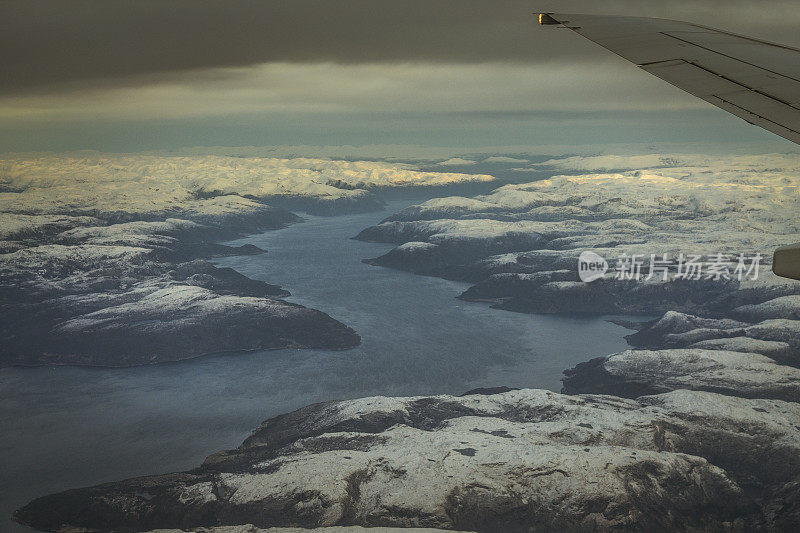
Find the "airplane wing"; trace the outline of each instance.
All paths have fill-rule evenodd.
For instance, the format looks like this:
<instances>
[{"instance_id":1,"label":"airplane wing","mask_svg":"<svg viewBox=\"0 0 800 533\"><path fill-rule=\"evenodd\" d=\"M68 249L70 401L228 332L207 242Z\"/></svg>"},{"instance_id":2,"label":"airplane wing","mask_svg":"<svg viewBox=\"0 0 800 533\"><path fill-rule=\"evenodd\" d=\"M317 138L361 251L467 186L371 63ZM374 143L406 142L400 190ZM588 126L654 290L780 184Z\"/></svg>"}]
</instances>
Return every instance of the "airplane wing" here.
<instances>
[{"instance_id":1,"label":"airplane wing","mask_svg":"<svg viewBox=\"0 0 800 533\"><path fill-rule=\"evenodd\" d=\"M540 13L539 24L566 27L626 59L667 82L718 107L795 143L800 145L800 50L793 48L691 23L662 19L616 16ZM772 270L779 276L800 280L800 243L779 248L774 252Z\"/></svg>"},{"instance_id":2,"label":"airplane wing","mask_svg":"<svg viewBox=\"0 0 800 533\"><path fill-rule=\"evenodd\" d=\"M646 71L703 100L795 143L800 145L800 50L690 23L662 19L616 16L541 13L539 17L540 24L566 27L639 66Z\"/></svg>"}]
</instances>

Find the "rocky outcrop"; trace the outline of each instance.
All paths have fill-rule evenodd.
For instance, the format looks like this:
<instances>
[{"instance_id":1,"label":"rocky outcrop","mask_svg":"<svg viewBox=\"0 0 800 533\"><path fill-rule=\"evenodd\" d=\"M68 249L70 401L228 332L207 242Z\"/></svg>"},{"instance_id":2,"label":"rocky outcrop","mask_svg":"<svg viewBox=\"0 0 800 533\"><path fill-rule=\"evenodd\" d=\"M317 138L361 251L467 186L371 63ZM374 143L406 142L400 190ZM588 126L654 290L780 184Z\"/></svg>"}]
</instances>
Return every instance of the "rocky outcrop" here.
<instances>
[{"instance_id":1,"label":"rocky outcrop","mask_svg":"<svg viewBox=\"0 0 800 533\"><path fill-rule=\"evenodd\" d=\"M748 321L761 321L771 319L787 319L800 320L800 295L786 295L756 304L744 305L736 308L732 311L732 315Z\"/></svg>"},{"instance_id":2,"label":"rocky outcrop","mask_svg":"<svg viewBox=\"0 0 800 533\"><path fill-rule=\"evenodd\" d=\"M482 531L690 530L745 530L774 528L778 513L783 525L800 523L790 488L800 473L800 406L778 400L744 399L686 390L631 400L602 396L566 396L539 390L516 390L495 394L401 398L378 397L314 405L264 422L239 448L210 456L201 467L188 472L141 478L60 493L35 500L17 512L16 519L39 529L76 528L127 531L164 527L181 528L249 524L259 527L288 526L368 526L421 527Z\"/></svg>"},{"instance_id":3,"label":"rocky outcrop","mask_svg":"<svg viewBox=\"0 0 800 533\"><path fill-rule=\"evenodd\" d=\"M592 360L565 371L563 391L567 393L601 393L633 398L643 395L683 389L711 391L733 396L752 398L771 398L800 402L800 369L778 364L769 358L759 354L694 348L696 349L631 350Z\"/></svg>"},{"instance_id":4,"label":"rocky outcrop","mask_svg":"<svg viewBox=\"0 0 800 533\"><path fill-rule=\"evenodd\" d=\"M781 318L764 320L755 324L729 318L718 319L701 317L675 312L667 312L661 318L646 325L636 333L626 336L627 341L634 346L644 348L695 348L754 353L765 355L783 364L800 366L800 321ZM741 312L733 316L743 317Z\"/></svg>"},{"instance_id":5,"label":"rocky outcrop","mask_svg":"<svg viewBox=\"0 0 800 533\"><path fill-rule=\"evenodd\" d=\"M725 319L705 318L674 311L668 311L660 318L645 325L636 333L625 337L631 344L638 347L657 347L666 345L668 335L678 335L697 330L707 331L712 330L741 330L749 324L731 319Z\"/></svg>"},{"instance_id":6,"label":"rocky outcrop","mask_svg":"<svg viewBox=\"0 0 800 533\"><path fill-rule=\"evenodd\" d=\"M496 308L520 312L546 314L562 314L575 313L599 315L617 314L636 315L651 315L677 308L693 313L712 312L718 299L737 289L732 284L700 280L678 280L660 283L608 280L601 280L591 283L576 281L553 281L533 287L529 286L525 290L503 298ZM507 281L502 288L494 289L502 294L511 290ZM467 300L468 292L461 296Z\"/></svg>"},{"instance_id":7,"label":"rocky outcrop","mask_svg":"<svg viewBox=\"0 0 800 533\"><path fill-rule=\"evenodd\" d=\"M501 304L517 298L521 295L532 294L546 284L553 282L569 281L573 282L578 281L577 273L573 270L557 270L555 271L544 271L532 273L505 273L493 274L472 286L461 294L458 298L469 301L492 301Z\"/></svg>"},{"instance_id":8,"label":"rocky outcrop","mask_svg":"<svg viewBox=\"0 0 800 533\"><path fill-rule=\"evenodd\" d=\"M322 312L271 298L225 295L198 286L175 284L146 287L142 284L131 288L135 295L119 295L115 302L107 293L60 298L48 303L49 313L39 310L33 323L25 326L16 318L5 333L9 336L0 365L33 365L42 364L104 366L130 366L180 360L215 353L303 347L335 349L351 348L360 342L360 337L352 330Z\"/></svg>"}]
</instances>

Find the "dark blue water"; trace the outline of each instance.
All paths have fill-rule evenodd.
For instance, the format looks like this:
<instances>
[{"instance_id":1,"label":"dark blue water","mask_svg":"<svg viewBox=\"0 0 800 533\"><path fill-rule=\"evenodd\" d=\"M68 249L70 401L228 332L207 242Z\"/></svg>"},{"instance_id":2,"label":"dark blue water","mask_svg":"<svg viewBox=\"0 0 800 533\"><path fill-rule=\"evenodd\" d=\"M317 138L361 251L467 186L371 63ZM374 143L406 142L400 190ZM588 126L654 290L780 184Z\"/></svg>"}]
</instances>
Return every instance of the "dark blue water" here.
<instances>
[{"instance_id":1,"label":"dark blue water","mask_svg":"<svg viewBox=\"0 0 800 533\"><path fill-rule=\"evenodd\" d=\"M269 250L268 254L220 259L217 264L234 268L247 275L284 286L294 294L289 300L325 311L362 334L362 346L348 351L288 350L208 357L174 364L122 369L50 368L0 369L0 531L26 531L6 520L12 511L38 495L139 475L181 470L196 466L211 452L237 446L261 420L313 402L373 395L408 395L464 392L474 387L499 385L559 389L562 370L586 359L624 349L623 329L599 319L525 315L489 309L487 305L462 302L454 299L468 285L366 265L360 259L378 256L392 247L350 240L357 232L410 203L392 201L386 212L328 218L314 217L285 229L241 239L237 243L251 243Z\"/></svg>"}]
</instances>

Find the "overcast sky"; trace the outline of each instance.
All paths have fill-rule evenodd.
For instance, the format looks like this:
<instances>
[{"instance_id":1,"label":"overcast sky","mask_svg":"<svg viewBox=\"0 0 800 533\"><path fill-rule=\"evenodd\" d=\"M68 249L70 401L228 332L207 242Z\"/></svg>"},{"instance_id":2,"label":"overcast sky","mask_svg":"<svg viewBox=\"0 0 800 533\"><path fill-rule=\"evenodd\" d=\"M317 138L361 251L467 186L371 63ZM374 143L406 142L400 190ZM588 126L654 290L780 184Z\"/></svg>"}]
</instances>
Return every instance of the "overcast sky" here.
<instances>
[{"instance_id":1,"label":"overcast sky","mask_svg":"<svg viewBox=\"0 0 800 533\"><path fill-rule=\"evenodd\" d=\"M570 31L536 25L534 10L639 15L681 19L800 47L800 15L796 2L685 1L527 2L515 0L271 0L156 0L0 0L0 151L87 148L130 150L199 145L437 143L441 146L642 141L693 140L719 136L719 140L765 140L771 137L661 82Z\"/></svg>"}]
</instances>

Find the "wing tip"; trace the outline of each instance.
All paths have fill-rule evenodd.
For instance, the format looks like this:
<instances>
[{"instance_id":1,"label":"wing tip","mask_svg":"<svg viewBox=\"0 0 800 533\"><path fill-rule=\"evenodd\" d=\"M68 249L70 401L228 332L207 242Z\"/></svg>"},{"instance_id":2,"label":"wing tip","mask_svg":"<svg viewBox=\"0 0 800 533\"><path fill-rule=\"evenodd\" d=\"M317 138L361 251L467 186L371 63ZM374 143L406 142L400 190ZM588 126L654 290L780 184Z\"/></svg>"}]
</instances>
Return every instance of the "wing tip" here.
<instances>
[{"instance_id":1,"label":"wing tip","mask_svg":"<svg viewBox=\"0 0 800 533\"><path fill-rule=\"evenodd\" d=\"M552 17L552 13L543 13L538 13L538 20L540 25L558 25L562 23Z\"/></svg>"}]
</instances>

